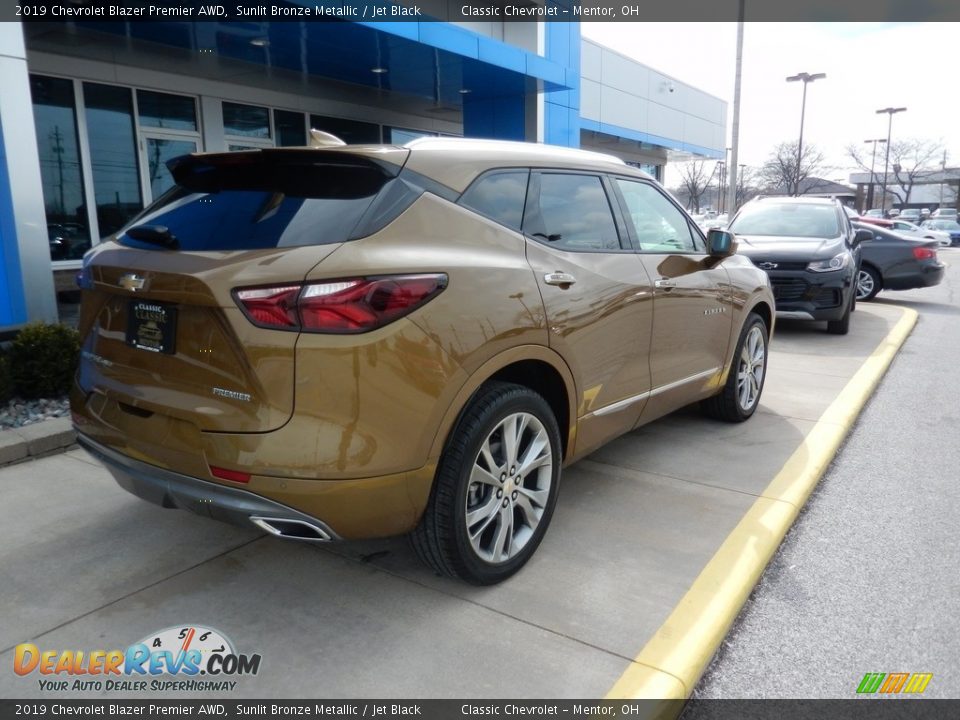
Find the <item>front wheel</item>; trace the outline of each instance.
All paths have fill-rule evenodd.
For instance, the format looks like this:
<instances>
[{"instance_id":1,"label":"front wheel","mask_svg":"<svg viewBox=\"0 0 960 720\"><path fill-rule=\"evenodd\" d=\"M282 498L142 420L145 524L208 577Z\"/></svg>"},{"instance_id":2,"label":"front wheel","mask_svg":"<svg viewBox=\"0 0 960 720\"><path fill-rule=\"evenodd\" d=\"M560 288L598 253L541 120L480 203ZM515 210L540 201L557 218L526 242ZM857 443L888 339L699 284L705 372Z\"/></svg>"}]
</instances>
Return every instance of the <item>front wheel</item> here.
<instances>
[{"instance_id":1,"label":"front wheel","mask_svg":"<svg viewBox=\"0 0 960 720\"><path fill-rule=\"evenodd\" d=\"M852 292L847 308L844 314L840 319L827 322L827 332L831 334L844 335L848 334L849 330L851 315L854 305L857 299L856 294L857 288L855 287Z\"/></svg>"},{"instance_id":2,"label":"front wheel","mask_svg":"<svg viewBox=\"0 0 960 720\"><path fill-rule=\"evenodd\" d=\"M410 540L419 557L439 573L480 585L495 584L513 575L529 560L542 540L550 521L558 494L562 456L559 428L551 408L540 395L523 386L493 381L484 386L472 400L448 440L440 462L428 505Z\"/></svg>"},{"instance_id":3,"label":"front wheel","mask_svg":"<svg viewBox=\"0 0 960 720\"><path fill-rule=\"evenodd\" d=\"M768 330L760 316L750 312L741 332L726 383L720 393L703 401L701 407L705 413L715 418L729 422L743 422L752 416L758 406L764 383L768 343Z\"/></svg>"}]
</instances>

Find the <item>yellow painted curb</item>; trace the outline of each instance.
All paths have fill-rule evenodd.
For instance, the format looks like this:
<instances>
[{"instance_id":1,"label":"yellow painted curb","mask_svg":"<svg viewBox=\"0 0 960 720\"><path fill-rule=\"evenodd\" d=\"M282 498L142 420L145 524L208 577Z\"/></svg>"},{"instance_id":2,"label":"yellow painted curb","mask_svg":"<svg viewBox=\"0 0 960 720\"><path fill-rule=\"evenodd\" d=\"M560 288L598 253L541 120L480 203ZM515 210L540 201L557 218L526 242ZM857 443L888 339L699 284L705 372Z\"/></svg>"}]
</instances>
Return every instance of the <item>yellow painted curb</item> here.
<instances>
[{"instance_id":1,"label":"yellow painted curb","mask_svg":"<svg viewBox=\"0 0 960 720\"><path fill-rule=\"evenodd\" d=\"M667 700L685 700L691 693L766 567L882 377L915 325L918 315L914 310L901 308L903 315L822 415L814 427L726 539L667 619L607 694L607 700L657 698ZM675 717L678 712L676 703L663 705L664 711L654 713L651 717Z\"/></svg>"}]
</instances>

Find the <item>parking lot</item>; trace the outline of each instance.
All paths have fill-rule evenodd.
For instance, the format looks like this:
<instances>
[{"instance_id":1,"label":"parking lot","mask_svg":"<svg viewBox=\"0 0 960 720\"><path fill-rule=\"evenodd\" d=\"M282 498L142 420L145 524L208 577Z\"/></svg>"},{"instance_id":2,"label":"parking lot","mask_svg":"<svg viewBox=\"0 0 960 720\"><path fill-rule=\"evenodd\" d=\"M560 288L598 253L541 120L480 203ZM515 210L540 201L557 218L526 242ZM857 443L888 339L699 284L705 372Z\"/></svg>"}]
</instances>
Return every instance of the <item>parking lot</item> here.
<instances>
[{"instance_id":1,"label":"parking lot","mask_svg":"<svg viewBox=\"0 0 960 720\"><path fill-rule=\"evenodd\" d=\"M707 661L714 650L703 639L726 631L721 610L710 603L726 579L697 578L734 536L740 558L748 563L777 549L776 523L794 516L806 497L790 483L793 476L821 472L856 409L850 402L873 387L858 371L866 366L874 381L911 327L913 314L889 303L860 304L849 336L828 336L820 324L780 322L771 347L769 373L760 411L747 423L733 426L708 420L692 409L676 413L619 439L565 471L557 513L540 551L521 573L497 587L476 588L434 576L419 563L403 539L327 545L297 544L143 503L119 489L105 471L81 449L0 470L0 562L7 571L0 587L0 605L16 609L17 623L0 626L0 663L11 666L14 646L27 640L49 649L121 649L161 629L190 623L216 628L232 639L238 652L262 654L260 674L242 679L231 697L591 697L690 693L674 666ZM0 693L7 697L78 697L84 694L41 692L36 678L0 673ZM725 566L733 583L750 576L751 569ZM761 523L744 536L742 519L752 514ZM690 608L707 609L691 622ZM789 500L769 497L770 487ZM738 589L744 598L753 584Z\"/></svg>"}]
</instances>

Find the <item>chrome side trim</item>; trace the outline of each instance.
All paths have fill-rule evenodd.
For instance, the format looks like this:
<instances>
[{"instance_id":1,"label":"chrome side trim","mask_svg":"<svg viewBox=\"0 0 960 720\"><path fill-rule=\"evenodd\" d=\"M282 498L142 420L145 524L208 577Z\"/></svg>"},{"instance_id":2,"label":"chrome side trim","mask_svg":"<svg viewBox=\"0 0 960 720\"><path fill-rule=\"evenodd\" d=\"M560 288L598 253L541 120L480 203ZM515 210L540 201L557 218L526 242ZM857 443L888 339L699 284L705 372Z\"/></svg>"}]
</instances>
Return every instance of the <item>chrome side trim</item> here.
<instances>
[{"instance_id":1,"label":"chrome side trim","mask_svg":"<svg viewBox=\"0 0 960 720\"><path fill-rule=\"evenodd\" d=\"M720 371L720 367L715 367L676 381L660 386L649 391L632 396L603 407L591 412L584 416L584 419L596 416L603 416L617 412L631 405L646 399L671 390L686 384L712 376Z\"/></svg>"},{"instance_id":2,"label":"chrome side trim","mask_svg":"<svg viewBox=\"0 0 960 720\"><path fill-rule=\"evenodd\" d=\"M669 391L688 383L703 379L715 374L720 371L719 366L676 381L654 388L649 395L654 396Z\"/></svg>"},{"instance_id":3,"label":"chrome side trim","mask_svg":"<svg viewBox=\"0 0 960 720\"><path fill-rule=\"evenodd\" d=\"M640 401L647 399L652 393L648 391L637 395L632 396L603 407L589 413L584 417L602 416L614 413Z\"/></svg>"}]
</instances>

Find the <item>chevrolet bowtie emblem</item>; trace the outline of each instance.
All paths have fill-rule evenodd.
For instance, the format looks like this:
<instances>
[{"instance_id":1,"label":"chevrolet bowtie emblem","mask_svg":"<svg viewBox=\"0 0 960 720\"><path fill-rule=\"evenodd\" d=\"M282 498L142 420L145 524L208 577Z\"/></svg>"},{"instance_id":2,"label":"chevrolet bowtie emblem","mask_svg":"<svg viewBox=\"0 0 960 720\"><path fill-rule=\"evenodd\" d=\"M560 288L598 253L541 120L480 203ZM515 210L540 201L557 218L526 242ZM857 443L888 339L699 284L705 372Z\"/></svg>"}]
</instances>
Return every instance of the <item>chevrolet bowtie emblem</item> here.
<instances>
[{"instance_id":1,"label":"chevrolet bowtie emblem","mask_svg":"<svg viewBox=\"0 0 960 720\"><path fill-rule=\"evenodd\" d=\"M122 276L118 281L118 285L123 288L132 292L144 289L146 283L146 279L134 273L129 273Z\"/></svg>"},{"instance_id":2,"label":"chevrolet bowtie emblem","mask_svg":"<svg viewBox=\"0 0 960 720\"><path fill-rule=\"evenodd\" d=\"M768 262L762 262L758 264L759 268L766 270L776 269L778 267L778 263Z\"/></svg>"}]
</instances>

